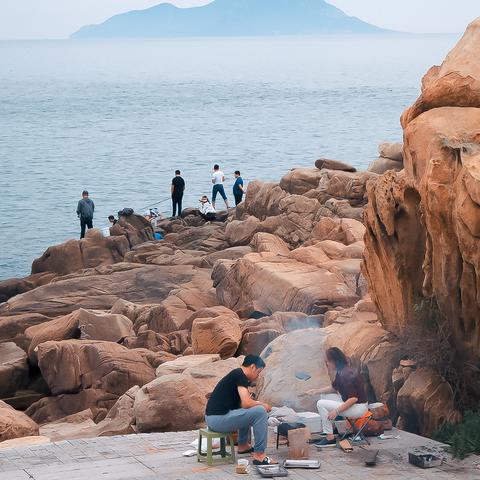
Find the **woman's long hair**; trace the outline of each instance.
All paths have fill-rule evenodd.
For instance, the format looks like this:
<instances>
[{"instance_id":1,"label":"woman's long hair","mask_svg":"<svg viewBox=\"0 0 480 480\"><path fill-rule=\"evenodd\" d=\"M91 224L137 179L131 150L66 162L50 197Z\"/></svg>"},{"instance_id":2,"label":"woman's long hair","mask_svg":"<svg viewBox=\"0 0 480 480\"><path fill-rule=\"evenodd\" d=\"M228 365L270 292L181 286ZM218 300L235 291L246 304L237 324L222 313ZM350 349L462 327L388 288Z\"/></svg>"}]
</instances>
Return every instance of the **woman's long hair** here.
<instances>
[{"instance_id":1,"label":"woman's long hair","mask_svg":"<svg viewBox=\"0 0 480 480\"><path fill-rule=\"evenodd\" d=\"M326 352L326 357L329 361L334 363L336 367L337 371L343 370L344 368L348 366L348 360L344 353L338 348L336 347L331 347L333 348L329 348Z\"/></svg>"}]
</instances>

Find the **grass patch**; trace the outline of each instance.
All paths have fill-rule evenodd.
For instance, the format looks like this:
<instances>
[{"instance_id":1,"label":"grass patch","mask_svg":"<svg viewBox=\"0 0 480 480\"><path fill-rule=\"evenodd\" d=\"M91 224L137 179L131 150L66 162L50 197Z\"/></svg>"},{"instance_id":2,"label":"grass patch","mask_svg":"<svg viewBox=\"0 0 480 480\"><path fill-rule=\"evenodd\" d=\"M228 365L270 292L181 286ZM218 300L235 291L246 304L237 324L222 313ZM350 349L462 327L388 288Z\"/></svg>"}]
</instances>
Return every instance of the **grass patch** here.
<instances>
[{"instance_id":1,"label":"grass patch","mask_svg":"<svg viewBox=\"0 0 480 480\"><path fill-rule=\"evenodd\" d=\"M480 454L480 412L467 411L464 416L463 422L456 425L446 424L433 434L433 439L449 445L449 450L455 458L463 459L472 454Z\"/></svg>"}]
</instances>

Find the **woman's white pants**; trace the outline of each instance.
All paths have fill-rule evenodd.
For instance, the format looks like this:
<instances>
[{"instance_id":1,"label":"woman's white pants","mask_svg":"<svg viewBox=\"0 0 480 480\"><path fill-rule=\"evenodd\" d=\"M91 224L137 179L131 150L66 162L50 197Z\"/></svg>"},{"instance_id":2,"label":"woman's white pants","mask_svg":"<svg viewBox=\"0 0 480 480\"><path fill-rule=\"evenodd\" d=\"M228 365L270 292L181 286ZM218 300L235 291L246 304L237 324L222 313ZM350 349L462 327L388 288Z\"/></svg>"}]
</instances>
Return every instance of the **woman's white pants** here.
<instances>
[{"instance_id":1,"label":"woman's white pants","mask_svg":"<svg viewBox=\"0 0 480 480\"><path fill-rule=\"evenodd\" d=\"M333 423L328 418L328 414L344 403L339 394L321 394L320 399L317 403L317 407L322 423L323 433L328 434L333 434ZM341 412L339 416L356 419L361 418L368 410L367 403L363 404L355 404L347 410Z\"/></svg>"}]
</instances>

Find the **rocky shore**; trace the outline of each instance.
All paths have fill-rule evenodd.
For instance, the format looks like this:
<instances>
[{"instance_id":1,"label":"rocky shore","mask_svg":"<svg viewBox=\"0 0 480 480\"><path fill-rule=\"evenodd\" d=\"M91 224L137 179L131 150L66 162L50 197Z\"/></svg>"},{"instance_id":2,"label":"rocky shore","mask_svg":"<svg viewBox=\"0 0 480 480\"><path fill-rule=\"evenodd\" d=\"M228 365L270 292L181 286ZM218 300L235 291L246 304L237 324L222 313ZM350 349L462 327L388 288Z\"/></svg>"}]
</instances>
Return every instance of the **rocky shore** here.
<instances>
[{"instance_id":1,"label":"rocky shore","mask_svg":"<svg viewBox=\"0 0 480 480\"><path fill-rule=\"evenodd\" d=\"M27 436L53 440L143 432L190 430L202 425L206 400L217 381L248 353L261 353L268 364L257 386L257 396L268 402L301 410L314 410L316 399L306 392L329 383L322 352L331 345L341 348L366 375L370 398L387 404L398 427L427 436L445 422L459 419L456 385L408 348L404 341L411 325L423 328L419 305L435 305L437 328L447 332L446 343L459 358L459 368L469 379L469 397L480 399L479 271L480 181L480 64L475 52L480 51L480 20L475 21L442 65L427 72L419 100L403 114L404 145L382 144L377 159L365 173L342 162L321 158L310 168L292 169L278 183L250 182L245 202L228 213L227 221L207 223L191 208L184 211L181 219L161 221L159 228L165 240L154 242L152 226L140 216L122 217L108 238L92 229L82 241L73 240L50 248L32 264L32 276L0 283L0 413L0 441Z\"/></svg>"}]
</instances>

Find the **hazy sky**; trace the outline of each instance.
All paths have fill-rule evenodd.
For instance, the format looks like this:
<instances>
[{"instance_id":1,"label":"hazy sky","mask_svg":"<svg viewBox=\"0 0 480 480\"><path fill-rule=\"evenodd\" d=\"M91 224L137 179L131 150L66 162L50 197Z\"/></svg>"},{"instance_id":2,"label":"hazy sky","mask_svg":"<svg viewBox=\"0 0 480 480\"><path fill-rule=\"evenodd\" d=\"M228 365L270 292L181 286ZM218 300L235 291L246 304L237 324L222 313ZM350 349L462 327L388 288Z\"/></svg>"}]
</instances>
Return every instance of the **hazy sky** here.
<instances>
[{"instance_id":1,"label":"hazy sky","mask_svg":"<svg viewBox=\"0 0 480 480\"><path fill-rule=\"evenodd\" d=\"M0 0L0 39L64 38L84 25L101 22L115 14L134 9L141 9L161 3L161 0ZM329 0L330 3L344 10L347 14L356 16L366 21L382 27L403 31L426 33L447 32L462 32L468 23L480 15L480 0ZM171 0L175 5L183 7L206 4L211 0Z\"/></svg>"}]
</instances>

